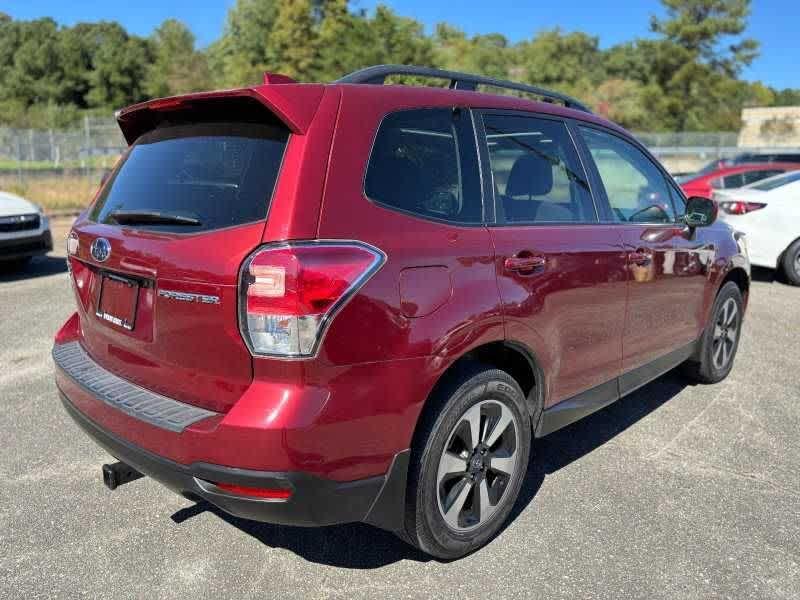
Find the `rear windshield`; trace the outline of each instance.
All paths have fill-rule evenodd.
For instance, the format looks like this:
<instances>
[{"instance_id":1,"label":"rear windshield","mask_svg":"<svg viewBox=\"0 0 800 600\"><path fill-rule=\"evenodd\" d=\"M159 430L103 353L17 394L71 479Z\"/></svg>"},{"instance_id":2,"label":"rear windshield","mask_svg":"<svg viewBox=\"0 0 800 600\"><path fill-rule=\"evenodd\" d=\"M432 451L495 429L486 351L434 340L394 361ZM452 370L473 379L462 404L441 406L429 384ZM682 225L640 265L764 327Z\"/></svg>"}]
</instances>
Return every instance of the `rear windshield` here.
<instances>
[{"instance_id":1,"label":"rear windshield","mask_svg":"<svg viewBox=\"0 0 800 600\"><path fill-rule=\"evenodd\" d=\"M279 126L256 123L197 123L162 127L141 136L134 144L92 208L90 219L100 223L129 225L137 228L169 232L190 233L240 225L265 219L288 138L288 132Z\"/></svg>"}]
</instances>

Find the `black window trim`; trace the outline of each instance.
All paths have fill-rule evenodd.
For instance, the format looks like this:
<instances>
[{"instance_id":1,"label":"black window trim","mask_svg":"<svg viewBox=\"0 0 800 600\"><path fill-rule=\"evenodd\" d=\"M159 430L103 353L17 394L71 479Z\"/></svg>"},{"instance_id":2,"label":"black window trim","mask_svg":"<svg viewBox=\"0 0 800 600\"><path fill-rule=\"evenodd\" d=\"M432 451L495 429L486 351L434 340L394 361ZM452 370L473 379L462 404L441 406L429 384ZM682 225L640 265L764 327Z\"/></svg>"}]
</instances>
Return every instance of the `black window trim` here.
<instances>
[{"instance_id":1,"label":"black window trim","mask_svg":"<svg viewBox=\"0 0 800 600\"><path fill-rule=\"evenodd\" d=\"M493 227L561 227L594 226L603 224L601 220L599 207L595 198L594 186L583 157L570 125L571 118L531 111L494 108L473 109L475 118L482 172L488 172L490 176L484 178L483 189L484 197L492 199L490 204L494 213L494 219L490 222L486 224ZM495 195L494 177L491 166L485 127L483 119L484 115L494 115L543 119L559 122L564 124L572 143L587 183L587 193L594 209L596 221L553 221L549 222L537 221L525 221L499 222L497 218L498 210L497 205L498 199Z\"/></svg>"},{"instance_id":2,"label":"black window trim","mask_svg":"<svg viewBox=\"0 0 800 600\"><path fill-rule=\"evenodd\" d=\"M677 217L678 211L675 210L671 191L669 196L676 218L674 221L668 223L660 222L624 222L614 219L609 198L598 169L590 153L588 146L579 131L575 131L579 137L582 150L586 153L593 175L598 180L600 194L603 200L604 213L609 220L602 223L606 225L614 225L624 227L638 226L657 227L672 227L682 222ZM656 168L661 174L668 191L674 179L642 144L632 136L626 136L614 130L595 123L581 120L573 120L576 129L582 127L593 129L615 137L631 145L641 151L644 155Z\"/></svg>"},{"instance_id":3,"label":"black window trim","mask_svg":"<svg viewBox=\"0 0 800 600\"><path fill-rule=\"evenodd\" d=\"M679 215L686 215L686 205L688 199L679 184L671 176L667 183L670 190L673 204L673 208L675 211L677 220L677 224L683 222ZM676 202L675 195L683 203L682 210L679 211Z\"/></svg>"},{"instance_id":4,"label":"black window trim","mask_svg":"<svg viewBox=\"0 0 800 600\"><path fill-rule=\"evenodd\" d=\"M363 169L361 187L362 196L373 205L413 218L451 226L468 228L485 227L487 223L487 206L484 191L482 168L477 145L478 141L475 129L475 122L470 109L456 106L431 106L425 105L390 110L383 114L373 132L368 155ZM481 211L481 218L474 222L466 222L431 216L393 206L370 197L366 190L366 180L380 130L386 119L398 113L424 111L424 110L449 111L453 113L460 110L469 120L465 126L471 130L462 132L456 127L456 148L458 155L458 163L459 173L463 172L464 167L463 162L467 148L463 148L463 142L471 142L472 148L475 152L475 160L478 167L479 184L476 192L480 195Z\"/></svg>"}]
</instances>

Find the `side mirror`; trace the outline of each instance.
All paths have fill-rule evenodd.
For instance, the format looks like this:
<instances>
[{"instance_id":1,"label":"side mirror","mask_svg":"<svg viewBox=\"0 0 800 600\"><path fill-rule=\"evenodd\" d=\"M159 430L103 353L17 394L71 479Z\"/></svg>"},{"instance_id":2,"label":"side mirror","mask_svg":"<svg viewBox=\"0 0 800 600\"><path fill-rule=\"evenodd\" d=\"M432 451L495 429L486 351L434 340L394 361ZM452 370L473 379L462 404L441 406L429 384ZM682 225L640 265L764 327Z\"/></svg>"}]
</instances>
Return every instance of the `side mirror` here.
<instances>
[{"instance_id":1,"label":"side mirror","mask_svg":"<svg viewBox=\"0 0 800 600\"><path fill-rule=\"evenodd\" d=\"M686 214L684 218L686 225L691 228L704 227L712 225L717 220L718 208L716 202L704 197L694 196L687 199L686 210Z\"/></svg>"}]
</instances>

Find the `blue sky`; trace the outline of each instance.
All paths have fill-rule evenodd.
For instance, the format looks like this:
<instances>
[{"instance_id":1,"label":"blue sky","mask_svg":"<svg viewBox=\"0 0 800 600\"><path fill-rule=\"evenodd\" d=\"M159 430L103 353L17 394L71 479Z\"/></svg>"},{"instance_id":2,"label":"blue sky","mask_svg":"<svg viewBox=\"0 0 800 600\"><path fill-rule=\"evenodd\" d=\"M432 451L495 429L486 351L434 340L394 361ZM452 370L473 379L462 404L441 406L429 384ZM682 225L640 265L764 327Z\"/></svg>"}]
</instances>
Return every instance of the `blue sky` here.
<instances>
[{"instance_id":1,"label":"blue sky","mask_svg":"<svg viewBox=\"0 0 800 600\"><path fill-rule=\"evenodd\" d=\"M582 31L599 36L603 48L647 33L650 14L661 12L659 0L571 0L567 2L543 2L502 0L453 2L430 0L382 0L401 14L419 19L431 30L438 21L447 21L471 33L501 32L513 41L531 37L538 30L559 26L566 31ZM0 0L0 10L20 20L49 16L64 24L105 19L120 21L129 31L146 36L165 18L176 17L187 23L197 36L202 47L218 37L223 27L226 13L235 0L136 0L132 2L101 0ZM748 79L758 79L778 88L789 87L800 88L800 36L797 29L800 24L800 0L753 0L748 34L762 42L761 56L743 75ZM378 3L374 0L358 0L353 5L370 10Z\"/></svg>"}]
</instances>

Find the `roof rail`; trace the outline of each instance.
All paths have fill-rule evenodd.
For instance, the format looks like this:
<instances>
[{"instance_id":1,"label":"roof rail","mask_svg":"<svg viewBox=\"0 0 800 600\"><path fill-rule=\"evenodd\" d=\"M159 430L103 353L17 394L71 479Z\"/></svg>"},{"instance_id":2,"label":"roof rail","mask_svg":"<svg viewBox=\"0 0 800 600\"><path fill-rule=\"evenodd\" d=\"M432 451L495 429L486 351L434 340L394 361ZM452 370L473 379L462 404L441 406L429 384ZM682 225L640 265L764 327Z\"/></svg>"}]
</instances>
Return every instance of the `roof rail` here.
<instances>
[{"instance_id":1,"label":"roof rail","mask_svg":"<svg viewBox=\"0 0 800 600\"><path fill-rule=\"evenodd\" d=\"M520 91L542 97L547 102L562 102L566 107L590 113L590 109L580 102L566 95L534 86L477 75L425 67L406 65L379 65L362 69L349 74L339 79L334 83L365 84L373 84L380 85L384 84L386 77L393 75L406 75L449 80L449 89L476 91L478 85L484 85Z\"/></svg>"}]
</instances>

